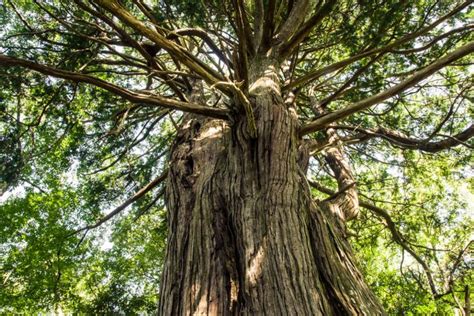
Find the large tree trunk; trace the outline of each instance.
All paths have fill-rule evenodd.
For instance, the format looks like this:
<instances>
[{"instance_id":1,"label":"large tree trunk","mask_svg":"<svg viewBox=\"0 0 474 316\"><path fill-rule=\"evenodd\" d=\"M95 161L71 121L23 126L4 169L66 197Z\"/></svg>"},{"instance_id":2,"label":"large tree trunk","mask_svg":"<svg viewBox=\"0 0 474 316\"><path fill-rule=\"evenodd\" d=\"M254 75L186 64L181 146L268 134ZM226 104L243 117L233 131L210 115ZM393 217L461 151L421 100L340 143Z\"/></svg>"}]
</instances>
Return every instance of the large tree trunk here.
<instances>
[{"instance_id":1,"label":"large tree trunk","mask_svg":"<svg viewBox=\"0 0 474 316\"><path fill-rule=\"evenodd\" d=\"M312 201L304 170L305 158L301 153L301 141L297 134L297 121L294 110L283 102L279 89L279 83L270 62L260 61L250 68L250 93L257 129L256 138L248 132L248 120L244 115L230 125L221 121L188 116L177 136L171 155L169 177L167 187L167 202L169 226L168 247L161 285L159 315L228 315L233 314L262 315L384 315L382 307L367 286L353 261L350 248L344 237L339 219L334 216L327 202L318 206Z\"/></svg>"}]
</instances>

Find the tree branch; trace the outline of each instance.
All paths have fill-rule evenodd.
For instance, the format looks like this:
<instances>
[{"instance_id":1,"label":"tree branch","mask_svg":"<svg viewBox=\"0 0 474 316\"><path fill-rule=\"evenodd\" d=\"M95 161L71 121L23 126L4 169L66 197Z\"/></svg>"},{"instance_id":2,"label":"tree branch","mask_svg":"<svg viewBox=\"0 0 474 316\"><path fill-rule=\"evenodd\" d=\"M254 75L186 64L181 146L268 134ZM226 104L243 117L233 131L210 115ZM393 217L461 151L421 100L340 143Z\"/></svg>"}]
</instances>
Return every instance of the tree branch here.
<instances>
[{"instance_id":1,"label":"tree branch","mask_svg":"<svg viewBox=\"0 0 474 316\"><path fill-rule=\"evenodd\" d=\"M280 52L281 58L285 58L290 55L294 50L311 32L325 17L329 15L337 1L335 0L329 0L307 21L306 21L291 39L280 48Z\"/></svg>"},{"instance_id":2,"label":"tree branch","mask_svg":"<svg viewBox=\"0 0 474 316\"><path fill-rule=\"evenodd\" d=\"M246 27L244 16L245 18L245 10L244 5L241 0L233 0L232 3L234 7L236 18L237 33L240 40L238 42L238 63L239 68L237 71L239 78L243 83L244 90L247 90L248 84L248 64L249 66L248 58L250 50L249 47L250 40L249 37L251 34L246 31Z\"/></svg>"},{"instance_id":3,"label":"tree branch","mask_svg":"<svg viewBox=\"0 0 474 316\"><path fill-rule=\"evenodd\" d=\"M174 30L171 34L166 37L171 40L177 36L196 36L202 39L209 47L214 53L217 56L229 67L233 67L232 63L218 47L205 31L201 29L197 28L186 28L182 29Z\"/></svg>"},{"instance_id":4,"label":"tree branch","mask_svg":"<svg viewBox=\"0 0 474 316\"><path fill-rule=\"evenodd\" d=\"M470 30L474 28L474 24L468 24L468 25L454 29L451 30L447 32L436 37L428 43L423 46L416 48L409 49L403 50L391 50L391 53L406 55L419 52L426 50L431 47L438 42L456 33L459 33Z\"/></svg>"},{"instance_id":5,"label":"tree branch","mask_svg":"<svg viewBox=\"0 0 474 316\"><path fill-rule=\"evenodd\" d=\"M0 54L0 66L18 66L30 69L46 75L69 80L86 83L93 85L113 93L133 103L138 103L154 105L163 107L202 115L220 119L228 119L229 111L224 109L209 107L194 103L180 101L163 97L156 95L139 93L128 90L95 77L42 65L28 60L11 57Z\"/></svg>"},{"instance_id":6,"label":"tree branch","mask_svg":"<svg viewBox=\"0 0 474 316\"><path fill-rule=\"evenodd\" d=\"M398 94L408 89L414 85L455 61L474 52L474 41L472 41L439 59L430 65L416 72L409 78L394 86L371 97L367 98L345 108L327 114L318 118L301 128L300 135L303 135L323 129L326 125L344 118L350 115L370 107Z\"/></svg>"},{"instance_id":7,"label":"tree branch","mask_svg":"<svg viewBox=\"0 0 474 316\"><path fill-rule=\"evenodd\" d=\"M436 297L438 294L435 284L433 276L429 267L425 261L405 242L405 238L401 235L396 226L396 225L387 211L379 207L378 207L367 201L359 200L359 205L364 208L374 213L378 217L382 218L385 222L389 230L392 235L394 241L397 243L413 257L422 267L427 277L430 288L433 296ZM319 191L332 196L336 193L330 189L322 186L318 183L314 181L308 179L308 183L313 187Z\"/></svg>"},{"instance_id":8,"label":"tree branch","mask_svg":"<svg viewBox=\"0 0 474 316\"><path fill-rule=\"evenodd\" d=\"M261 47L260 51L264 51L270 47L271 39L273 35L275 25L274 21L275 17L275 14L276 0L268 0L268 3L266 7L265 5L264 18L263 29L262 34Z\"/></svg>"},{"instance_id":9,"label":"tree branch","mask_svg":"<svg viewBox=\"0 0 474 316\"><path fill-rule=\"evenodd\" d=\"M264 0L256 0L255 3L255 7L253 17L254 15L254 20L253 27L254 31L253 35L254 39L253 41L254 53L255 55L257 53L260 47L263 38L264 26Z\"/></svg>"},{"instance_id":10,"label":"tree branch","mask_svg":"<svg viewBox=\"0 0 474 316\"><path fill-rule=\"evenodd\" d=\"M364 139L367 139L375 137L380 137L390 142L399 147L410 149L415 149L427 152L435 153L451 147L457 146L462 144L471 148L473 148L464 142L474 136L474 124L472 124L467 129L457 134L440 141L434 142L428 142L429 138L425 140L416 139L405 136L398 132L381 127L374 129L366 129L354 126L337 125L331 126L331 128L349 130L364 134Z\"/></svg>"},{"instance_id":11,"label":"tree branch","mask_svg":"<svg viewBox=\"0 0 474 316\"><path fill-rule=\"evenodd\" d=\"M290 12L288 17L284 23L281 27L279 32L274 36L273 40L274 44L279 45L284 43L293 35L295 31L301 24L304 20L308 13L308 8L309 10L311 4L309 0L296 0Z\"/></svg>"},{"instance_id":12,"label":"tree branch","mask_svg":"<svg viewBox=\"0 0 474 316\"><path fill-rule=\"evenodd\" d=\"M94 0L94 2L113 14L124 23L152 41L160 47L164 49L202 77L207 83L213 84L219 81L225 80L218 74L179 45L169 40L162 35L148 27L129 12L115 0Z\"/></svg>"},{"instance_id":13,"label":"tree branch","mask_svg":"<svg viewBox=\"0 0 474 316\"><path fill-rule=\"evenodd\" d=\"M150 182L119 206L112 211L107 214L94 224L89 225L81 228L68 235L71 236L83 231L93 229L98 227L109 220L122 211L130 205L142 197L151 190L160 184L166 179L168 174L168 170L165 170L162 174Z\"/></svg>"},{"instance_id":14,"label":"tree branch","mask_svg":"<svg viewBox=\"0 0 474 316\"><path fill-rule=\"evenodd\" d=\"M282 88L282 91L293 88L299 87L312 81L313 81L322 76L333 72L357 61L370 56L383 52L389 52L396 47L406 43L430 31L443 22L461 11L471 4L474 0L469 0L460 5L450 12L429 25L416 32L407 35L383 47L375 48L361 53L314 71L294 80Z\"/></svg>"},{"instance_id":15,"label":"tree branch","mask_svg":"<svg viewBox=\"0 0 474 316\"><path fill-rule=\"evenodd\" d=\"M347 88L349 88L363 73L369 69L371 65L375 63L379 58L383 56L384 52L379 54L380 55L374 56L363 66L358 69L351 78L350 78L345 82L331 95L322 100L319 104L321 108L325 109L330 102L331 102L345 92Z\"/></svg>"}]
</instances>

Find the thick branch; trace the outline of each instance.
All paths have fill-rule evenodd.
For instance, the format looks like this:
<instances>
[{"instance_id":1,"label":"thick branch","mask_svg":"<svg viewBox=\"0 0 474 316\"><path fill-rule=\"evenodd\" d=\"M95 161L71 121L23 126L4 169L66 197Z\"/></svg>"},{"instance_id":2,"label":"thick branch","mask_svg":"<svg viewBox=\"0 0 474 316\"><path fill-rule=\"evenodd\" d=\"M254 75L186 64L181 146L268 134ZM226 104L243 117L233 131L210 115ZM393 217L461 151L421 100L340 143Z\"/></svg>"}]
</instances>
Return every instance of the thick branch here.
<instances>
[{"instance_id":1,"label":"thick branch","mask_svg":"<svg viewBox=\"0 0 474 316\"><path fill-rule=\"evenodd\" d=\"M324 138L328 145L330 144L323 154L326 162L333 172L338 184L338 192L335 197L331 198L330 199L328 207L332 213L345 222L356 218L359 212L359 205L357 189L356 190L355 182L349 162L345 154L340 138L335 129L329 128L323 132ZM323 113L324 109L316 103L314 96L310 96L313 111L316 115Z\"/></svg>"},{"instance_id":2,"label":"thick branch","mask_svg":"<svg viewBox=\"0 0 474 316\"><path fill-rule=\"evenodd\" d=\"M250 50L249 47L250 40L249 37L251 34L246 32L246 25L244 21L245 14L245 10L244 5L241 1L237 0L233 0L232 2L235 10L237 31L239 39L238 46L239 57L238 60L239 66L238 73L240 78L239 79L243 81L245 89L248 84L248 58Z\"/></svg>"},{"instance_id":3,"label":"thick branch","mask_svg":"<svg viewBox=\"0 0 474 316\"><path fill-rule=\"evenodd\" d=\"M52 67L42 65L26 60L8 56L0 55L0 66L18 66L34 70L46 75L69 80L86 83L93 85L118 95L131 102L136 103L155 105L163 107L202 115L220 119L228 119L229 110L209 107L194 103L180 101L163 97L156 95L137 93L118 86L97 78L79 73L57 69Z\"/></svg>"},{"instance_id":4,"label":"thick branch","mask_svg":"<svg viewBox=\"0 0 474 316\"><path fill-rule=\"evenodd\" d=\"M268 4L265 8L264 15L264 20L261 44L262 48L261 51L263 51L269 48L272 36L274 31L275 23L274 18L275 20L275 12L276 0L268 0Z\"/></svg>"},{"instance_id":5,"label":"thick branch","mask_svg":"<svg viewBox=\"0 0 474 316\"><path fill-rule=\"evenodd\" d=\"M119 18L124 23L148 38L159 46L167 51L172 55L177 58L192 70L198 74L209 83L212 84L225 79L189 53L184 48L168 39L162 35L148 27L142 22L135 17L123 7L115 0L95 0L93 1Z\"/></svg>"},{"instance_id":6,"label":"thick branch","mask_svg":"<svg viewBox=\"0 0 474 316\"><path fill-rule=\"evenodd\" d=\"M314 71L298 78L281 89L285 90L302 86L324 75L331 73L347 66L359 60L379 53L392 51L393 49L414 39L430 31L443 22L461 11L471 4L474 0L469 0L460 5L450 12L429 25L416 32L407 35L383 47L375 48L361 53Z\"/></svg>"},{"instance_id":7,"label":"thick branch","mask_svg":"<svg viewBox=\"0 0 474 316\"><path fill-rule=\"evenodd\" d=\"M435 153L451 147L457 146L462 144L474 136L474 124L473 124L463 131L457 134L440 141L434 142L430 142L426 140L414 139L401 134L395 131L380 127L376 129L366 129L354 126L336 125L330 127L337 129L351 130L352 131L364 134L364 139L375 137L380 137L390 142L399 147L410 149L415 149L427 152Z\"/></svg>"},{"instance_id":8,"label":"thick branch","mask_svg":"<svg viewBox=\"0 0 474 316\"><path fill-rule=\"evenodd\" d=\"M284 58L290 55L293 51L311 32L325 17L329 15L337 1L335 0L329 0L309 19L305 22L293 37L285 44L280 48L280 53L283 59Z\"/></svg>"},{"instance_id":9,"label":"thick branch","mask_svg":"<svg viewBox=\"0 0 474 316\"><path fill-rule=\"evenodd\" d=\"M254 31L253 35L254 39L253 41L254 53L255 54L257 53L260 47L260 45L262 41L264 29L264 0L256 0L255 2L254 17L254 21L253 25Z\"/></svg>"},{"instance_id":10,"label":"thick branch","mask_svg":"<svg viewBox=\"0 0 474 316\"><path fill-rule=\"evenodd\" d=\"M279 32L275 36L273 40L276 45L286 42L294 33L304 20L308 13L308 9L310 8L311 3L307 0L296 0L292 8L288 17L284 23L281 27Z\"/></svg>"},{"instance_id":11,"label":"thick branch","mask_svg":"<svg viewBox=\"0 0 474 316\"><path fill-rule=\"evenodd\" d=\"M367 98L345 108L333 112L318 118L301 128L300 134L303 135L320 130L326 126L326 125L345 118L350 115L370 107L394 96L408 89L416 84L426 78L455 61L474 52L474 40L441 58L430 65L413 74L411 77L394 86L371 97Z\"/></svg>"}]
</instances>

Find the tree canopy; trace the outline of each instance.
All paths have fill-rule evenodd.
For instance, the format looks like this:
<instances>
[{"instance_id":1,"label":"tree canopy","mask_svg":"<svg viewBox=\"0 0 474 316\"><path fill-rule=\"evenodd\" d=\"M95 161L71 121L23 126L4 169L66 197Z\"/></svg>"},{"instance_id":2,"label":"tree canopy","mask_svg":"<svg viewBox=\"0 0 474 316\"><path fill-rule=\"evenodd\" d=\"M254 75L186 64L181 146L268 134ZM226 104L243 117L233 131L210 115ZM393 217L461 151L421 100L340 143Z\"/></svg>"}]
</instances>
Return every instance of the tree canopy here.
<instances>
[{"instance_id":1,"label":"tree canopy","mask_svg":"<svg viewBox=\"0 0 474 316\"><path fill-rule=\"evenodd\" d=\"M158 1L136 0L0 0L0 277L0 313L63 312L139 314L155 312L166 241L167 216L163 201L170 149L187 112L232 123L238 114L246 117L249 136L256 135L250 96L256 93L249 84L248 62L262 55L277 60L282 97L298 118L299 132L311 157L307 176L315 200L331 200L356 184L361 213L348 224L347 234L364 275L390 315L452 314L465 308L474 284L472 271L474 188L472 163L473 103L474 1L328 0L168 0ZM342 186L327 154L330 148L339 148L351 167L353 181Z\"/></svg>"}]
</instances>

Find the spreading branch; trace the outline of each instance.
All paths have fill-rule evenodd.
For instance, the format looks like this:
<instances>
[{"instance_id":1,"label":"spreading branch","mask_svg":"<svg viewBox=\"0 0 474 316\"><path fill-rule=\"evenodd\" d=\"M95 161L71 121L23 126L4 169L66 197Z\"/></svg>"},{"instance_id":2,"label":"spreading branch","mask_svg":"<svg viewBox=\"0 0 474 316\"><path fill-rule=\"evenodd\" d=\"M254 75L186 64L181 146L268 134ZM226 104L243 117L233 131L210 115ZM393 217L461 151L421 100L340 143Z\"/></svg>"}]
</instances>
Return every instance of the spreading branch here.
<instances>
[{"instance_id":1,"label":"spreading branch","mask_svg":"<svg viewBox=\"0 0 474 316\"><path fill-rule=\"evenodd\" d=\"M435 153L459 145L464 145L473 148L464 142L474 136L474 124L471 124L467 129L457 134L448 137L443 140L434 142L430 142L429 139L423 140L412 138L404 135L396 131L380 127L376 129L368 129L355 126L337 125L331 125L331 128L338 129L348 130L360 133L359 139L366 140L375 137L383 138L396 146L408 149L414 149L432 153Z\"/></svg>"},{"instance_id":2,"label":"spreading branch","mask_svg":"<svg viewBox=\"0 0 474 316\"><path fill-rule=\"evenodd\" d=\"M207 83L212 84L224 80L221 76L180 45L167 38L155 30L148 27L129 12L115 0L95 0L94 2L113 14L121 20L125 24L132 28L155 43L155 44L164 49L171 55L176 58L192 70L201 76Z\"/></svg>"},{"instance_id":3,"label":"spreading branch","mask_svg":"<svg viewBox=\"0 0 474 316\"><path fill-rule=\"evenodd\" d=\"M275 22L274 20L275 18L276 0L268 0L268 4L265 8L264 14L264 18L262 36L261 45L262 49L260 50L264 51L269 48L273 34L275 26Z\"/></svg>"},{"instance_id":4,"label":"spreading branch","mask_svg":"<svg viewBox=\"0 0 474 316\"><path fill-rule=\"evenodd\" d=\"M224 109L209 107L190 102L185 102L159 96L155 94L147 94L131 91L95 77L79 73L63 70L48 66L43 65L23 59L1 55L0 53L0 67L7 67L18 66L33 70L49 76L79 82L90 84L108 91L122 97L130 102L135 103L154 105L177 110L206 116L221 119L228 119L229 111Z\"/></svg>"},{"instance_id":5,"label":"spreading branch","mask_svg":"<svg viewBox=\"0 0 474 316\"><path fill-rule=\"evenodd\" d=\"M474 41L470 42L441 58L424 68L414 73L412 76L396 85L371 97L365 99L339 110L327 114L315 119L315 120L302 127L300 131L300 135L303 135L320 130L329 124L344 119L350 115L382 102L414 86L414 85L455 61L474 52Z\"/></svg>"},{"instance_id":6,"label":"spreading branch","mask_svg":"<svg viewBox=\"0 0 474 316\"><path fill-rule=\"evenodd\" d=\"M406 35L384 46L364 51L348 58L311 72L291 82L282 88L282 91L303 86L323 76L331 73L347 66L364 58L385 52L389 52L400 46L413 40L429 32L439 25L443 22L460 12L474 2L474 0L470 0L463 3L448 13L429 25L415 32Z\"/></svg>"},{"instance_id":7,"label":"spreading branch","mask_svg":"<svg viewBox=\"0 0 474 316\"><path fill-rule=\"evenodd\" d=\"M280 51L282 58L285 58L290 55L294 50L311 32L316 26L320 24L323 19L330 14L334 6L338 2L335 0L328 0L313 16L306 21L296 33L291 38L288 42L281 46Z\"/></svg>"},{"instance_id":8,"label":"spreading branch","mask_svg":"<svg viewBox=\"0 0 474 316\"><path fill-rule=\"evenodd\" d=\"M279 45L284 44L295 32L300 26L303 22L305 18L308 14L308 9L310 9L311 2L308 0L299 0L295 1L287 18L281 26L279 32L274 36L273 41L274 44Z\"/></svg>"}]
</instances>

